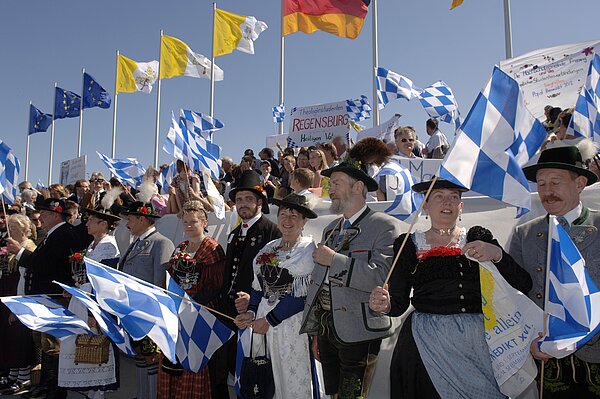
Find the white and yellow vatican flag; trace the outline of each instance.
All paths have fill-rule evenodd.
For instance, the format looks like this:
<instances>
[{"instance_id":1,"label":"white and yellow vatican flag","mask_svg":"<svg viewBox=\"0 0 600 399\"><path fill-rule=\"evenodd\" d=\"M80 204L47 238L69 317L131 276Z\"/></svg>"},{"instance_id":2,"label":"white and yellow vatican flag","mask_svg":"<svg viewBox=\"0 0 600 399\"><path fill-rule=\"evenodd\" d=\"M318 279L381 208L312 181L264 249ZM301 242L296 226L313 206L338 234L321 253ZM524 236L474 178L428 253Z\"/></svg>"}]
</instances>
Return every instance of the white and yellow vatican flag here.
<instances>
[{"instance_id":1,"label":"white and yellow vatican flag","mask_svg":"<svg viewBox=\"0 0 600 399\"><path fill-rule=\"evenodd\" d=\"M210 79L211 73L211 63L210 59L200 54L193 52L187 44L177 38L164 35L161 38L160 80L180 76L185 76ZM215 65L215 81L221 81L224 77L224 73L222 69Z\"/></svg>"},{"instance_id":2,"label":"white and yellow vatican flag","mask_svg":"<svg viewBox=\"0 0 600 399\"><path fill-rule=\"evenodd\" d=\"M159 62L155 60L148 62L137 62L124 56L119 53L117 62L116 93L125 92L136 92L140 91L146 93L150 93L152 90L152 86L158 78Z\"/></svg>"},{"instance_id":3,"label":"white and yellow vatican flag","mask_svg":"<svg viewBox=\"0 0 600 399\"><path fill-rule=\"evenodd\" d=\"M215 20L213 36L214 44L214 55L215 57L231 53L234 49L254 55L254 41L259 37L260 33L268 28L266 23L258 20L252 16L241 16L218 8L215 12Z\"/></svg>"}]
</instances>

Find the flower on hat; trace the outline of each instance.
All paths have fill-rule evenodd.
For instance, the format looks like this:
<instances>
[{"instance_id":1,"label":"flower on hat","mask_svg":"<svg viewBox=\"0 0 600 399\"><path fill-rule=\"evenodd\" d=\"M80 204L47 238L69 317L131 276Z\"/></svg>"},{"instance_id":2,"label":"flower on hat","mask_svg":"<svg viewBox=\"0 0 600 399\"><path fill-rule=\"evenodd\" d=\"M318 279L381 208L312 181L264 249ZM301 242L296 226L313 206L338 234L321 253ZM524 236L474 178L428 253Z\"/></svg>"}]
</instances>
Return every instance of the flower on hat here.
<instances>
[{"instance_id":1,"label":"flower on hat","mask_svg":"<svg viewBox=\"0 0 600 399\"><path fill-rule=\"evenodd\" d=\"M264 188L262 186L258 185L254 186L253 188L259 191L264 195L265 193Z\"/></svg>"},{"instance_id":2,"label":"flower on hat","mask_svg":"<svg viewBox=\"0 0 600 399\"><path fill-rule=\"evenodd\" d=\"M146 215L150 214L151 213L149 208L148 207L144 205L145 206L140 207L139 209L139 213Z\"/></svg>"}]
</instances>

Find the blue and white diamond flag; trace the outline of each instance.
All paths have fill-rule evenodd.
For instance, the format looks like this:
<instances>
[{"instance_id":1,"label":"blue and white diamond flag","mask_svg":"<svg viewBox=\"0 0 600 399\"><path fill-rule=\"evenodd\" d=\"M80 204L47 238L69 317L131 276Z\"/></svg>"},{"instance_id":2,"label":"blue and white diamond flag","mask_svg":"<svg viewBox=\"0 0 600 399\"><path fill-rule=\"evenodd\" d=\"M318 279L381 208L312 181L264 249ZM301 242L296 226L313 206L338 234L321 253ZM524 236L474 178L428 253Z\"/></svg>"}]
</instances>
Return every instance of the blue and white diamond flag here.
<instances>
[{"instance_id":1,"label":"blue and white diamond flag","mask_svg":"<svg viewBox=\"0 0 600 399\"><path fill-rule=\"evenodd\" d=\"M371 113L372 109L370 105L366 96L362 95L359 99L351 100L346 100L347 113L349 117L352 121L357 122L371 118Z\"/></svg>"},{"instance_id":2,"label":"blue and white diamond flag","mask_svg":"<svg viewBox=\"0 0 600 399\"><path fill-rule=\"evenodd\" d=\"M252 327L248 327L244 329L238 329L237 340L236 360L234 382L234 386L238 397L241 397L241 389L240 380L242 368L243 358L250 356L251 352L252 334L253 334Z\"/></svg>"},{"instance_id":3,"label":"blue and white diamond flag","mask_svg":"<svg viewBox=\"0 0 600 399\"><path fill-rule=\"evenodd\" d=\"M18 194L18 180L20 169L20 163L18 159L14 154L11 148L0 139L0 193L6 203L13 204Z\"/></svg>"},{"instance_id":4,"label":"blue and white diamond flag","mask_svg":"<svg viewBox=\"0 0 600 399\"><path fill-rule=\"evenodd\" d=\"M111 158L103 154L96 152L101 160L106 166L114 177L115 177L123 184L135 188L140 186L146 169L141 165L139 163L136 158Z\"/></svg>"},{"instance_id":5,"label":"blue and white diamond flag","mask_svg":"<svg viewBox=\"0 0 600 399\"><path fill-rule=\"evenodd\" d=\"M283 103L279 105L274 107L273 108L273 119L274 123L279 123L284 121L285 115L285 108Z\"/></svg>"},{"instance_id":6,"label":"blue and white diamond flag","mask_svg":"<svg viewBox=\"0 0 600 399\"><path fill-rule=\"evenodd\" d=\"M290 148L297 148L298 146L294 140L290 137L288 135L287 140L287 147Z\"/></svg>"},{"instance_id":7,"label":"blue and white diamond flag","mask_svg":"<svg viewBox=\"0 0 600 399\"><path fill-rule=\"evenodd\" d=\"M216 317L203 307L193 301L191 297L167 274L167 288L173 295L169 294L173 300L178 311L179 321L179 334L176 349L177 358L185 369L196 373L205 367L213 354L218 349L234 335L234 332L217 319Z\"/></svg>"},{"instance_id":8,"label":"blue and white diamond flag","mask_svg":"<svg viewBox=\"0 0 600 399\"><path fill-rule=\"evenodd\" d=\"M16 296L2 297L0 299L19 320L27 327L32 330L49 334L61 340L68 337L81 334L94 335L85 322L77 317L70 311L46 295L30 295L26 296Z\"/></svg>"},{"instance_id":9,"label":"blue and white diamond flag","mask_svg":"<svg viewBox=\"0 0 600 399\"><path fill-rule=\"evenodd\" d=\"M405 220L415 213L423 200L423 195L415 192L410 188L415 184L414 179L409 170L393 158L388 163L383 166L374 177L377 181L381 177L386 176L387 200L393 202L384 212L401 220Z\"/></svg>"},{"instance_id":10,"label":"blue and white diamond flag","mask_svg":"<svg viewBox=\"0 0 600 399\"><path fill-rule=\"evenodd\" d=\"M556 358L562 358L574 352L600 332L600 292L585 267L585 261L568 234L559 224L555 217L551 216L549 221L551 237L548 291L548 296L545 300L545 310L548 315L546 323L547 334L539 342L540 350Z\"/></svg>"},{"instance_id":11,"label":"blue and white diamond flag","mask_svg":"<svg viewBox=\"0 0 600 399\"><path fill-rule=\"evenodd\" d=\"M224 127L224 124L218 119L201 113L197 113L193 111L181 109L180 112L180 119L189 131L199 134L205 139L209 139L210 137L209 133L216 131Z\"/></svg>"},{"instance_id":12,"label":"blue and white diamond flag","mask_svg":"<svg viewBox=\"0 0 600 399\"><path fill-rule=\"evenodd\" d=\"M452 124L456 130L460 125L461 121L457 103L451 88L442 81L439 81L424 89L419 95L419 99L425 110L431 118L435 118L447 123Z\"/></svg>"},{"instance_id":13,"label":"blue and white diamond flag","mask_svg":"<svg viewBox=\"0 0 600 399\"><path fill-rule=\"evenodd\" d=\"M526 161L538 150L546 136L546 132L543 126L529 111L525 106L520 88L517 82L497 67L495 67L491 78L485 88L479 95L461 126L451 147L441 164L439 176L483 195L494 198L519 208L519 216L527 212L531 207L531 199L528 182L521 168Z\"/></svg>"},{"instance_id":14,"label":"blue and white diamond flag","mask_svg":"<svg viewBox=\"0 0 600 399\"><path fill-rule=\"evenodd\" d=\"M418 96L422 89L414 86L412 80L387 69L380 67L378 67L376 71L376 77L378 97L378 108L382 110L389 101L399 98L403 98L409 100Z\"/></svg>"},{"instance_id":15,"label":"blue and white diamond flag","mask_svg":"<svg viewBox=\"0 0 600 399\"><path fill-rule=\"evenodd\" d=\"M58 282L56 283L60 286L74 298L82 303L92 315L96 321L97 325L104 335L111 339L116 344L118 348L126 354L132 356L136 354L132 347L130 338L126 331L120 326L114 320L106 311L102 310L96 301L90 297L88 293L78 288L72 287Z\"/></svg>"},{"instance_id":16,"label":"blue and white diamond flag","mask_svg":"<svg viewBox=\"0 0 600 399\"><path fill-rule=\"evenodd\" d=\"M163 146L163 150L177 159L181 160L190 166L194 170L198 170L209 173L213 179L219 179L221 160L209 152L207 142L203 137L188 130L184 124L176 120L172 113L172 123Z\"/></svg>"},{"instance_id":17,"label":"blue and white diamond flag","mask_svg":"<svg viewBox=\"0 0 600 399\"><path fill-rule=\"evenodd\" d=\"M176 363L176 344L178 337L178 324L177 309L173 300L160 288L149 283L85 257L84 261L86 265L88 278L96 294L96 299L101 308L118 317L122 325L134 340L140 340L146 336L153 340L171 362Z\"/></svg>"},{"instance_id":18,"label":"blue and white diamond flag","mask_svg":"<svg viewBox=\"0 0 600 399\"><path fill-rule=\"evenodd\" d=\"M157 183L161 185L161 194L168 194L169 188L173 179L177 174L176 166L176 162L171 162L167 167L161 170L159 175L157 179Z\"/></svg>"},{"instance_id":19,"label":"blue and white diamond flag","mask_svg":"<svg viewBox=\"0 0 600 399\"><path fill-rule=\"evenodd\" d=\"M580 137L589 137L595 142L600 143L600 56L595 54L590 63L586 81L580 91L567 132L568 134Z\"/></svg>"}]
</instances>

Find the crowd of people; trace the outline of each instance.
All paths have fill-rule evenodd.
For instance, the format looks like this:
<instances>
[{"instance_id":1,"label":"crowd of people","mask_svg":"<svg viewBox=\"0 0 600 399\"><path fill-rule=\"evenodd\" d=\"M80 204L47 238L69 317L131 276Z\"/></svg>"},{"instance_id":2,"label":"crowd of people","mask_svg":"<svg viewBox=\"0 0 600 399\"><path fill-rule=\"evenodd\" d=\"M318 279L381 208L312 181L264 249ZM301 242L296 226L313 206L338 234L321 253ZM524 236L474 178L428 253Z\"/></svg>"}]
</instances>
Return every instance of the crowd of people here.
<instances>
[{"instance_id":1,"label":"crowd of people","mask_svg":"<svg viewBox=\"0 0 600 399\"><path fill-rule=\"evenodd\" d=\"M543 307L547 248L548 217L544 216L516 227L506 250L493 237L493 226L459 226L466 188L441 179L419 182L412 187L415 192L428 192L422 210L430 222L428 230L407 232L399 220L370 208L367 202L392 200L394 179L398 179L398 158L442 158L451 146L433 118L425 124L430 140L423 145L410 125L395 129L393 143L367 137L351 146L340 138L308 148L279 148L277 159L272 148L263 148L255 159L253 149L246 150L238 163L224 156L220 179L213 182L238 220L223 246L208 235L209 215L216 205L207 193L207 180L178 160L177 174L165 191L157 180L161 169L148 168L140 187L132 188L98 172L69 186L58 184L36 189L26 180L19 185L19 199L0 213L0 296L47 294L99 331L84 307L52 281L58 281L91 292L82 255L164 288L167 273L197 302L230 317L218 317L235 332L252 327L252 351L271 359L275 398L367 398L382 341L392 334L392 317L402 316L411 306L415 310L404 320L395 346L389 373L392 398L504 398L494 377L484 333L478 261L492 261L509 284ZM97 399L121 386L119 349L111 344L108 362L100 365L75 363L76 337L61 341L51 335L27 329L5 305L0 304L0 393L32 398L65 398L69 389ZM548 214L565 218L570 234L583 255L592 279L600 286L600 214L579 201L583 190L598 180L598 150L588 141L575 142L565 135L567 112L548 119L549 139L536 162L524 168L525 176L537 185L541 203ZM230 398L236 366L236 338L232 338L214 353L207 366L196 374L167 359L149 337L134 342L137 399ZM532 355L546 367L546 397L600 397L600 343L596 338L565 359L552 359L532 344ZM303 228L318 216L314 205L328 201L331 213L340 216L324 228L320 241L304 235ZM169 213L180 217L187 240L175 243L158 231L155 222ZM125 223L131 237L127 249L119 249L113 234L117 225ZM278 211L273 221L267 217L271 203ZM537 387L534 383L523 395L537 395ZM242 386L242 393L259 388ZM323 377L314 370L318 361Z\"/></svg>"}]
</instances>

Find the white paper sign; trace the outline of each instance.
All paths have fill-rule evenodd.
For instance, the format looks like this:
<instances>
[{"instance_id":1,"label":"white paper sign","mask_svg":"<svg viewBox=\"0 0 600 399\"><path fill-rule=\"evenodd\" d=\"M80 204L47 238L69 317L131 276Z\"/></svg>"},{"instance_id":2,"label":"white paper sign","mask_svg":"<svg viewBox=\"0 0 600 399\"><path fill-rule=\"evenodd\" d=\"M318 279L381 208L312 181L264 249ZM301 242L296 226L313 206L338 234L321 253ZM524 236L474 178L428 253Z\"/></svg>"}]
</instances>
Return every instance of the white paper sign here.
<instances>
[{"instance_id":1,"label":"white paper sign","mask_svg":"<svg viewBox=\"0 0 600 399\"><path fill-rule=\"evenodd\" d=\"M78 180L86 178L86 155L74 159L68 160L61 162L60 171L60 184L66 185L69 184L74 184Z\"/></svg>"},{"instance_id":2,"label":"white paper sign","mask_svg":"<svg viewBox=\"0 0 600 399\"><path fill-rule=\"evenodd\" d=\"M394 132L396 128L400 126L399 121L401 116L400 114L396 114L387 121L383 123L378 126L360 131L357 135L357 140L367 137L374 137L383 140L387 142L394 142Z\"/></svg>"},{"instance_id":3,"label":"white paper sign","mask_svg":"<svg viewBox=\"0 0 600 399\"><path fill-rule=\"evenodd\" d=\"M349 131L349 119L346 106L346 101L300 107L293 107L290 112L289 136L296 146L301 147L314 145L320 143L331 141L335 137L341 137L345 138Z\"/></svg>"}]
</instances>

